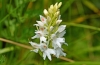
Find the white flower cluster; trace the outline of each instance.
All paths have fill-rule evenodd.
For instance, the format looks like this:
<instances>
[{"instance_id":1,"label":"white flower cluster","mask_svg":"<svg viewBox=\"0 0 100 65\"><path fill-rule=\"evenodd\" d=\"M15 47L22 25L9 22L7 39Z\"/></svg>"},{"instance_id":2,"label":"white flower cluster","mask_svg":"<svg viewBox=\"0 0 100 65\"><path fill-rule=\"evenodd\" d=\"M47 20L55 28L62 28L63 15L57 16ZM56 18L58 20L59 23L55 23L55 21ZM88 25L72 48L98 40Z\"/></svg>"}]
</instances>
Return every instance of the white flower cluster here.
<instances>
[{"instance_id":1,"label":"white flower cluster","mask_svg":"<svg viewBox=\"0 0 100 65\"><path fill-rule=\"evenodd\" d=\"M58 14L60 14L59 7L60 7L62 3L61 2L59 3L54 4L56 5L51 5L49 9L48 10L44 9L44 11L45 17L41 15L40 16L40 21L36 21L37 23L38 24L33 24L36 26L37 30L35 30L35 34L37 34L31 38L33 39L38 38L40 39L40 43L36 43L31 41L29 42L35 49L31 51L37 52L35 53L42 52L43 52L43 58L45 61L46 57L47 56L49 60L51 60L51 56L52 54L56 56L58 58L61 56L66 56L66 53L63 52L62 45L65 44L67 45L67 43L65 43L65 38L63 37L66 32L65 33L65 29L66 25L59 25L62 21L60 18L61 15Z\"/></svg>"}]
</instances>

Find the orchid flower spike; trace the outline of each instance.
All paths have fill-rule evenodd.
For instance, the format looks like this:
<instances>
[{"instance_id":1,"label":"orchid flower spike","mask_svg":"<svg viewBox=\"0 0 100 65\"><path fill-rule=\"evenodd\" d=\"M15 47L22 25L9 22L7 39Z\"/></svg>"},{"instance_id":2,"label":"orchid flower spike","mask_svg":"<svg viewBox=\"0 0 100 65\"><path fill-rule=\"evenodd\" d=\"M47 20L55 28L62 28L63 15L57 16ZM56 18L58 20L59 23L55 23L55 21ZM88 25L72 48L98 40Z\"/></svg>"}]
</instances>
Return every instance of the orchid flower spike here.
<instances>
[{"instance_id":1,"label":"orchid flower spike","mask_svg":"<svg viewBox=\"0 0 100 65\"><path fill-rule=\"evenodd\" d=\"M36 21L37 23L38 24L34 24L37 28L37 30L35 30L35 36L32 37L32 39L38 39L41 41L38 43L31 41L29 42L32 46L34 49L30 51L36 52L37 53L42 52L43 59L45 60L47 56L47 58L51 61L52 60L52 56L50 55L55 55L55 57L59 58L61 56L66 56L66 53L63 52L64 49L62 47L63 44L68 45L65 41L64 34L66 33L65 28L66 30L66 25L61 25L59 24L63 21L59 18L61 17L59 9L61 7L62 3L63 2L58 3L54 4L56 5L51 5L50 8L46 9L45 8L43 12L45 16L40 15L40 21Z\"/></svg>"}]
</instances>

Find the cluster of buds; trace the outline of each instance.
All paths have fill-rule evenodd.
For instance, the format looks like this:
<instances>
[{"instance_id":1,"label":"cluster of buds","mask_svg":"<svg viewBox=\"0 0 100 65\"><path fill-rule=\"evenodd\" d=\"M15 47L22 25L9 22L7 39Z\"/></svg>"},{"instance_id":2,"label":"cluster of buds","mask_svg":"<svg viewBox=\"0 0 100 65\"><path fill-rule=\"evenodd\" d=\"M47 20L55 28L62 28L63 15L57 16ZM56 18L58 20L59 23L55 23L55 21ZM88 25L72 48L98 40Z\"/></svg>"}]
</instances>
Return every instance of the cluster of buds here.
<instances>
[{"instance_id":1,"label":"cluster of buds","mask_svg":"<svg viewBox=\"0 0 100 65\"><path fill-rule=\"evenodd\" d=\"M65 32L66 25L61 25L59 24L63 21L59 18L61 17L59 9L62 3L62 2L58 3L54 4L56 5L51 5L49 9L48 10L44 9L44 11L45 17L41 15L40 16L40 21L36 21L37 23L38 24L33 24L36 26L37 30L35 30L35 34L37 34L31 38L34 39L39 38L40 42L38 43L36 43L32 41L28 42L32 45L32 47L36 48L30 51L32 51L37 52L35 53L42 52L43 58L45 60L47 56L49 60L53 60L51 59L51 55L55 55L58 59L60 56L66 56L66 52L65 54L63 51L62 45L64 44L67 45L67 43L65 43L65 38L63 37L66 32L66 30Z\"/></svg>"}]
</instances>

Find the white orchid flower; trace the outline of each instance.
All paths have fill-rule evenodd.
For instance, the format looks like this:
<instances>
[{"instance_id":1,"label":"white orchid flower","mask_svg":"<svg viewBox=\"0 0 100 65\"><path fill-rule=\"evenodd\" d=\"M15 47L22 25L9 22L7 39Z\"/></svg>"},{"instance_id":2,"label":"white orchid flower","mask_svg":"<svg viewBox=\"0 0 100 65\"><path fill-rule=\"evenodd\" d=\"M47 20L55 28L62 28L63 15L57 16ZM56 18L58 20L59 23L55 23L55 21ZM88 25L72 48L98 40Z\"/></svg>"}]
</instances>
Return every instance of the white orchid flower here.
<instances>
[{"instance_id":1,"label":"white orchid flower","mask_svg":"<svg viewBox=\"0 0 100 65\"><path fill-rule=\"evenodd\" d=\"M40 20L42 21L35 21L38 23L33 25L35 25L41 27L39 28L43 28L46 23L47 19L41 15L40 16Z\"/></svg>"},{"instance_id":2,"label":"white orchid flower","mask_svg":"<svg viewBox=\"0 0 100 65\"><path fill-rule=\"evenodd\" d=\"M65 30L66 26L67 25L60 25L58 28L57 32L61 32Z\"/></svg>"},{"instance_id":3,"label":"white orchid flower","mask_svg":"<svg viewBox=\"0 0 100 65\"><path fill-rule=\"evenodd\" d=\"M45 61L46 57L46 55L51 62L52 58L51 60L51 54L55 55L56 54L54 49L49 49L49 48L43 52L43 57Z\"/></svg>"},{"instance_id":4,"label":"white orchid flower","mask_svg":"<svg viewBox=\"0 0 100 65\"><path fill-rule=\"evenodd\" d=\"M44 27L44 23L40 21L35 21L39 24L34 24L40 27Z\"/></svg>"},{"instance_id":5,"label":"white orchid flower","mask_svg":"<svg viewBox=\"0 0 100 65\"><path fill-rule=\"evenodd\" d=\"M52 49L48 48L46 44L42 43L40 45L40 49L43 53L43 57L45 61L46 57L47 56L50 61L51 59L51 54L55 55L56 54L54 49Z\"/></svg>"},{"instance_id":6,"label":"white orchid flower","mask_svg":"<svg viewBox=\"0 0 100 65\"><path fill-rule=\"evenodd\" d=\"M65 35L66 31L65 30L59 33L58 34L57 36L59 37L63 37Z\"/></svg>"},{"instance_id":7,"label":"white orchid flower","mask_svg":"<svg viewBox=\"0 0 100 65\"><path fill-rule=\"evenodd\" d=\"M46 24L46 20L47 20L44 16L40 15L40 19L43 24Z\"/></svg>"},{"instance_id":8,"label":"white orchid flower","mask_svg":"<svg viewBox=\"0 0 100 65\"><path fill-rule=\"evenodd\" d=\"M56 55L54 55L58 58L61 56L66 56L66 52L65 54L62 50L64 49L58 47L55 49Z\"/></svg>"},{"instance_id":9,"label":"white orchid flower","mask_svg":"<svg viewBox=\"0 0 100 65\"><path fill-rule=\"evenodd\" d=\"M47 33L46 31L36 31L35 33L37 34L31 38L33 39L38 38L40 38L41 43L42 41L46 42L46 37L45 37ZM44 32L45 32L45 33L44 34Z\"/></svg>"},{"instance_id":10,"label":"white orchid flower","mask_svg":"<svg viewBox=\"0 0 100 65\"><path fill-rule=\"evenodd\" d=\"M65 43L65 39L63 38L56 38L52 40L52 43L54 46L53 45L54 49L56 45L61 48L62 43Z\"/></svg>"},{"instance_id":11,"label":"white orchid flower","mask_svg":"<svg viewBox=\"0 0 100 65\"><path fill-rule=\"evenodd\" d=\"M30 50L36 52L37 54L40 47L40 45L34 42L30 41L29 43L33 46L32 47L36 48L34 50Z\"/></svg>"}]
</instances>

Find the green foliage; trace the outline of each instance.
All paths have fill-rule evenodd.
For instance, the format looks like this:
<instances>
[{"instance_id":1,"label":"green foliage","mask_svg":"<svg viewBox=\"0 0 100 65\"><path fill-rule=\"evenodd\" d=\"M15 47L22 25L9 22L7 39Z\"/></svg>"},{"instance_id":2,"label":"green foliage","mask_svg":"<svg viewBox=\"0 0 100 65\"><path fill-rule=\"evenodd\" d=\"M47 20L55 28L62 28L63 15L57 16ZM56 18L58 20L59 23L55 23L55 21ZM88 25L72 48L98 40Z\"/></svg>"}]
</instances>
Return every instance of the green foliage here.
<instances>
[{"instance_id":1,"label":"green foliage","mask_svg":"<svg viewBox=\"0 0 100 65\"><path fill-rule=\"evenodd\" d=\"M39 20L39 15L41 15L43 14L43 10L48 8L50 5L60 1L62 2L61 12L61 17L63 21L62 24L63 24L67 25L65 39L66 37L66 41L68 44L68 46L63 46L64 48L64 52L68 53L67 54L65 58L68 58L73 60L76 62L67 62L61 59L58 59L54 57L53 56L52 61L46 60L45 63L43 59L40 55L30 51L29 49L26 49L16 45L10 44L6 42L0 41L0 65L41 65L45 64L50 65L100 65L100 32L100 10L100 0L0 0L0 38L3 38L15 41L16 42L18 42L22 44L31 46L29 43L30 39L34 34L35 28L36 30L35 26L32 25L36 23L36 20ZM32 40L35 41L39 41L37 40Z\"/></svg>"}]
</instances>

